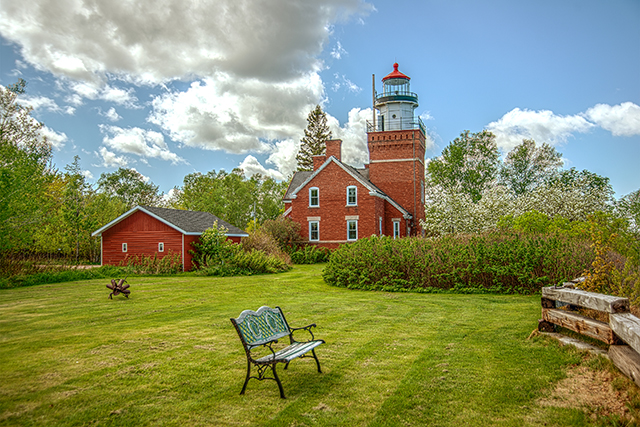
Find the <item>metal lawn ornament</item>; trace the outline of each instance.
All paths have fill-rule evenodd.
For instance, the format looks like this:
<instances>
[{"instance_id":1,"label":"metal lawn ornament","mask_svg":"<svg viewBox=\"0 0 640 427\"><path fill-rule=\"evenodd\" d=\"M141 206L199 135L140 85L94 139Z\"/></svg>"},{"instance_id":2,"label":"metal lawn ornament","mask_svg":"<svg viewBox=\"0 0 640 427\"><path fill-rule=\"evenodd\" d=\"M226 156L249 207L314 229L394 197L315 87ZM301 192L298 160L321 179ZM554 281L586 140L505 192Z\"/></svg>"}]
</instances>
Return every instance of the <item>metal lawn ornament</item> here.
<instances>
[{"instance_id":1,"label":"metal lawn ornament","mask_svg":"<svg viewBox=\"0 0 640 427\"><path fill-rule=\"evenodd\" d=\"M111 279L111 284L108 284L105 286L113 291L109 294L109 298L113 300L112 296L116 296L121 293L122 293L127 299L131 291L128 288L131 286L128 284L126 284L126 276L124 279L120 279L117 283L115 279Z\"/></svg>"}]
</instances>

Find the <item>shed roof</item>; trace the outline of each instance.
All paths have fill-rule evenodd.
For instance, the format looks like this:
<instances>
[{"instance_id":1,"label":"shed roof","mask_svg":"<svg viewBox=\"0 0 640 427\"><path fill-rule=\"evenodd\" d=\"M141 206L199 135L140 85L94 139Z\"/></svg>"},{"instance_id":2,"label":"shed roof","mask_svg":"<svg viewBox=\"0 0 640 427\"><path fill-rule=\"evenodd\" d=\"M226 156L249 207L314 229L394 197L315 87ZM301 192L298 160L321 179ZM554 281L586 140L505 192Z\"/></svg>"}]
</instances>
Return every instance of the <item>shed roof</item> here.
<instances>
[{"instance_id":1,"label":"shed roof","mask_svg":"<svg viewBox=\"0 0 640 427\"><path fill-rule=\"evenodd\" d=\"M137 206L109 223L93 233L92 236L99 236L105 231L137 211L141 211L164 223L182 233L188 235L199 235L212 226L217 221L219 226L223 226L228 230L226 235L232 237L245 237L249 235L239 228L234 226L212 214L208 212L206 212L172 209L144 206Z\"/></svg>"}]
</instances>

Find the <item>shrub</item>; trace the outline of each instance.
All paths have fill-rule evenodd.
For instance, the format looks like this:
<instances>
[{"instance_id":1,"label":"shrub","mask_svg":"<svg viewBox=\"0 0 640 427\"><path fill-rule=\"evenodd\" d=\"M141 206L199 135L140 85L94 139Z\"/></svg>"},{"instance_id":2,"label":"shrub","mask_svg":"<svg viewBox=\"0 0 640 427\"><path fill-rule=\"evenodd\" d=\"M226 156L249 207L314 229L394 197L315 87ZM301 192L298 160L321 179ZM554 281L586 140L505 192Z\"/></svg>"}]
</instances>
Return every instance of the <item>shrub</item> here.
<instances>
[{"instance_id":1,"label":"shrub","mask_svg":"<svg viewBox=\"0 0 640 427\"><path fill-rule=\"evenodd\" d=\"M176 274L182 271L182 258L180 254L169 251L167 255L159 257L157 252L152 255L137 255L127 256L123 262L121 262L121 266L125 266L128 273L133 274L166 275Z\"/></svg>"},{"instance_id":2,"label":"shrub","mask_svg":"<svg viewBox=\"0 0 640 427\"><path fill-rule=\"evenodd\" d=\"M300 247L296 250L291 252L291 259L293 263L298 264L308 264L323 263L328 261L331 251L326 248L313 245L304 245L306 246Z\"/></svg>"},{"instance_id":3,"label":"shrub","mask_svg":"<svg viewBox=\"0 0 640 427\"><path fill-rule=\"evenodd\" d=\"M239 246L227 240L226 234L227 230L224 226L218 226L217 220L211 228L204 231L200 237L199 241L192 244L195 249L190 251L193 256L192 260L195 266L200 269L211 267L216 267L222 265L234 256L239 249Z\"/></svg>"},{"instance_id":4,"label":"shrub","mask_svg":"<svg viewBox=\"0 0 640 427\"><path fill-rule=\"evenodd\" d=\"M529 294L539 292L541 287L575 278L593 261L588 240L559 235L525 234L505 231L499 232L494 231L472 235L450 235L435 239L409 238L395 240L389 237L369 237L348 245L343 245L333 252L323 274L325 281L332 285L355 289L397 291L435 292L448 291L471 293L497 292Z\"/></svg>"},{"instance_id":5,"label":"shrub","mask_svg":"<svg viewBox=\"0 0 640 427\"><path fill-rule=\"evenodd\" d=\"M242 247L245 252L261 251L268 255L271 255L280 259L287 264L291 264L291 258L287 253L283 252L273 236L262 229L258 229L250 233L248 237L245 237L242 241Z\"/></svg>"},{"instance_id":6,"label":"shrub","mask_svg":"<svg viewBox=\"0 0 640 427\"><path fill-rule=\"evenodd\" d=\"M30 274L21 274L0 278L0 289L14 288L28 286L84 280L89 280L105 278L113 278L124 277L127 273L123 268L112 266L102 266L102 267L86 269L66 268L49 269L38 273Z\"/></svg>"},{"instance_id":7,"label":"shrub","mask_svg":"<svg viewBox=\"0 0 640 427\"><path fill-rule=\"evenodd\" d=\"M289 218L285 217L280 217L274 220L268 220L263 223L260 229L273 237L282 251L287 252L295 250L300 244L300 231L301 227L299 223L295 222Z\"/></svg>"},{"instance_id":8,"label":"shrub","mask_svg":"<svg viewBox=\"0 0 640 427\"><path fill-rule=\"evenodd\" d=\"M246 275L284 272L290 269L289 265L281 259L276 256L266 254L262 251L256 250L252 250L248 252L239 249L229 260L223 264L210 265L202 267L198 272L198 274L209 276L223 276Z\"/></svg>"}]
</instances>

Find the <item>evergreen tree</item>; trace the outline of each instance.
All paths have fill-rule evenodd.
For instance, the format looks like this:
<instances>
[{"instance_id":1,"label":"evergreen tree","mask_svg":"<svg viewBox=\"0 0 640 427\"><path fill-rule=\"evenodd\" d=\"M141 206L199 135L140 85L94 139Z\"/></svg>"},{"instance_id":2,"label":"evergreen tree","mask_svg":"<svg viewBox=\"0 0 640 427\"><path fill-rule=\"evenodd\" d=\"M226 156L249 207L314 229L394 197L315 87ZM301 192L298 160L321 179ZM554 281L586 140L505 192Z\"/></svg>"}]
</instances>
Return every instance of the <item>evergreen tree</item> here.
<instances>
[{"instance_id":1,"label":"evergreen tree","mask_svg":"<svg viewBox=\"0 0 640 427\"><path fill-rule=\"evenodd\" d=\"M314 110L310 112L307 119L308 125L304 132L305 136L301 140L301 146L296 158L299 171L308 171L313 170L313 155L323 155L326 151L326 141L331 139L332 135L327 123L326 113L322 111L321 107L317 105Z\"/></svg>"}]
</instances>

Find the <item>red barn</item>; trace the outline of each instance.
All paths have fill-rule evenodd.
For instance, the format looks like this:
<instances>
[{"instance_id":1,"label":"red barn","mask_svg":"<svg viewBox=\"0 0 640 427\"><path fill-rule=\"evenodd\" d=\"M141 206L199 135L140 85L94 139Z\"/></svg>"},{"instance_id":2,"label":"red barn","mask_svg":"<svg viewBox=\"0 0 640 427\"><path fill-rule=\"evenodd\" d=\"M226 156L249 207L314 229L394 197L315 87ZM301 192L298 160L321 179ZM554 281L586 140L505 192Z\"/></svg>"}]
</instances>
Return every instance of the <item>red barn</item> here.
<instances>
[{"instance_id":1,"label":"red barn","mask_svg":"<svg viewBox=\"0 0 640 427\"><path fill-rule=\"evenodd\" d=\"M92 236L101 236L101 257L102 265L119 265L128 257L136 255L152 256L157 253L161 257L172 253L181 255L183 264L183 271L188 271L193 267L192 256L188 251L193 249L192 243L197 241L202 233L216 222L227 229L227 239L239 244L242 237L247 237L247 233L207 212L190 211L142 206L137 206L114 220L93 233Z\"/></svg>"},{"instance_id":2,"label":"red barn","mask_svg":"<svg viewBox=\"0 0 640 427\"><path fill-rule=\"evenodd\" d=\"M426 138L426 130L420 118L414 118L414 109L418 106L417 95L409 91L409 77L398 71L398 64L394 64L394 71L383 79L384 93L376 95L377 123L367 123L369 162L364 168L357 169L341 162L341 140L326 141L326 155L314 156L314 171L299 171L294 174L283 200L286 208L285 215L302 225L301 230L303 240L330 248L371 235L388 235L396 238L420 234L420 219L424 219L424 189Z\"/></svg>"}]
</instances>

